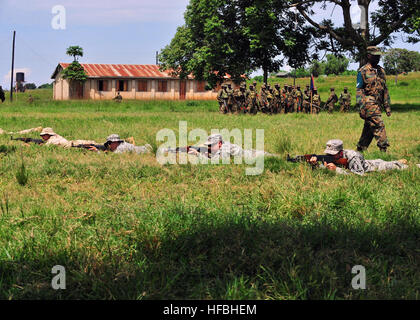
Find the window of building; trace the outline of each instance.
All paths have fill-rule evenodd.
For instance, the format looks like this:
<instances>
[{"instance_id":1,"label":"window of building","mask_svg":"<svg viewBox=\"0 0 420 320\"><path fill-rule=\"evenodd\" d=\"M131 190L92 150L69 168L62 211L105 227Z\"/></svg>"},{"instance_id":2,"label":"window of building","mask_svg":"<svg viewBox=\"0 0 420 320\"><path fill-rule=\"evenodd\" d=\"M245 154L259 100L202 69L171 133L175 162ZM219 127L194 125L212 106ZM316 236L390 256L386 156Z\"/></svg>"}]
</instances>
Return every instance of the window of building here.
<instances>
[{"instance_id":1,"label":"window of building","mask_svg":"<svg viewBox=\"0 0 420 320\"><path fill-rule=\"evenodd\" d=\"M158 90L156 91L161 92L167 92L167 80L158 80Z\"/></svg>"},{"instance_id":2,"label":"window of building","mask_svg":"<svg viewBox=\"0 0 420 320\"><path fill-rule=\"evenodd\" d=\"M149 91L147 89L147 80L138 80L138 91L141 92L145 92Z\"/></svg>"},{"instance_id":3,"label":"window of building","mask_svg":"<svg viewBox=\"0 0 420 320\"><path fill-rule=\"evenodd\" d=\"M98 80L98 91L108 91L108 80Z\"/></svg>"},{"instance_id":4,"label":"window of building","mask_svg":"<svg viewBox=\"0 0 420 320\"><path fill-rule=\"evenodd\" d=\"M205 81L198 81L197 84L197 92L203 92L207 91L205 89L205 83L206 85Z\"/></svg>"},{"instance_id":5,"label":"window of building","mask_svg":"<svg viewBox=\"0 0 420 320\"><path fill-rule=\"evenodd\" d=\"M117 81L117 86L116 90L119 91L128 91L128 80L117 80L116 83Z\"/></svg>"}]
</instances>

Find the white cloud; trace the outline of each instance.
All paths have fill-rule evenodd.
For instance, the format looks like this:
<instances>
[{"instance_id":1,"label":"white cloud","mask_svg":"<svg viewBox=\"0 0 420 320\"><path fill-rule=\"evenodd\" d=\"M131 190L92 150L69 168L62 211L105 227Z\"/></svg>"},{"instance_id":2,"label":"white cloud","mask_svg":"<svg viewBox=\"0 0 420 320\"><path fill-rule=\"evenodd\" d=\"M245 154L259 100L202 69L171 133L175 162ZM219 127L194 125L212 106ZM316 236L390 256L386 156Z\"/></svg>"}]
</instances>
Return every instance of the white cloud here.
<instances>
[{"instance_id":1,"label":"white cloud","mask_svg":"<svg viewBox=\"0 0 420 320\"><path fill-rule=\"evenodd\" d=\"M28 80L31 73L31 69L29 68L14 68L14 83L16 80L16 73L18 72L22 72L24 73L25 81ZM8 88L10 87L11 75L11 71L10 71L5 75L3 77L2 85L4 88Z\"/></svg>"}]
</instances>

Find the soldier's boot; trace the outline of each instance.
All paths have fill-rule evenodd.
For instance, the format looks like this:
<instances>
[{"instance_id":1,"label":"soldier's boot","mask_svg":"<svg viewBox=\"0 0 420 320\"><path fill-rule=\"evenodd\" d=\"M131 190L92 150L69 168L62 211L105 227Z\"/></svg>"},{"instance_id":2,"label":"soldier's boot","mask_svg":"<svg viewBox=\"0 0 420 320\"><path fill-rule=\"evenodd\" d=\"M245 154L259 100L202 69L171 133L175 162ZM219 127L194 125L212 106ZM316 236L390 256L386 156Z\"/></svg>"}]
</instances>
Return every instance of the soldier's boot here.
<instances>
[{"instance_id":1,"label":"soldier's boot","mask_svg":"<svg viewBox=\"0 0 420 320\"><path fill-rule=\"evenodd\" d=\"M387 149L388 148L379 148L380 150L380 152L382 152L386 153Z\"/></svg>"}]
</instances>

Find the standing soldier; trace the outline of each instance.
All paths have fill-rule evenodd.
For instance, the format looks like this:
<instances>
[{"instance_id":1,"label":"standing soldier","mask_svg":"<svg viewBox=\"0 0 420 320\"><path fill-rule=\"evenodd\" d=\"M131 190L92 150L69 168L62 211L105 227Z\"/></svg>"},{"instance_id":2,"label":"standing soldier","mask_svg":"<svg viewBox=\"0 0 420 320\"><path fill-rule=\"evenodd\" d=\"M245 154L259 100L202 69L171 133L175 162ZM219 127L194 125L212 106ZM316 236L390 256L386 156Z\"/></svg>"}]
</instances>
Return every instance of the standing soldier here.
<instances>
[{"instance_id":1,"label":"standing soldier","mask_svg":"<svg viewBox=\"0 0 420 320\"><path fill-rule=\"evenodd\" d=\"M346 87L345 86L343 94L342 92L339 99L340 107L340 112L349 112L350 108L351 100L351 95L352 94L348 93L348 88Z\"/></svg>"},{"instance_id":2,"label":"standing soldier","mask_svg":"<svg viewBox=\"0 0 420 320\"><path fill-rule=\"evenodd\" d=\"M326 105L328 108L328 113L333 113L334 109L335 103L337 103L338 99L337 94L336 96L335 90L334 88L330 88L330 95L326 103Z\"/></svg>"},{"instance_id":3,"label":"standing soldier","mask_svg":"<svg viewBox=\"0 0 420 320\"><path fill-rule=\"evenodd\" d=\"M5 101L5 94L2 88L2 86L0 86L0 99L2 103Z\"/></svg>"},{"instance_id":4,"label":"standing soldier","mask_svg":"<svg viewBox=\"0 0 420 320\"><path fill-rule=\"evenodd\" d=\"M274 97L273 90L270 85L268 85L267 96L266 95L267 101L267 112L270 114L274 113L273 112Z\"/></svg>"},{"instance_id":5,"label":"standing soldier","mask_svg":"<svg viewBox=\"0 0 420 320\"><path fill-rule=\"evenodd\" d=\"M258 109L258 104L257 93L253 85L250 85L249 88L249 92L247 96L247 112L255 115L257 113Z\"/></svg>"},{"instance_id":6,"label":"standing soldier","mask_svg":"<svg viewBox=\"0 0 420 320\"><path fill-rule=\"evenodd\" d=\"M317 92L317 88L314 88L313 92L312 105L312 113L314 113L318 114L320 112L321 106L321 100L320 96Z\"/></svg>"},{"instance_id":7,"label":"standing soldier","mask_svg":"<svg viewBox=\"0 0 420 320\"><path fill-rule=\"evenodd\" d=\"M280 112L281 108L281 96L280 87L278 83L276 83L275 86L275 88L273 92L274 98L273 106L274 108L273 112L276 114Z\"/></svg>"},{"instance_id":8,"label":"standing soldier","mask_svg":"<svg viewBox=\"0 0 420 320\"><path fill-rule=\"evenodd\" d=\"M377 145L382 152L386 152L389 145L383 121L381 117L381 109L384 108L388 117L391 117L390 98L386 83L386 77L384 69L379 64L380 58L382 54L378 47L367 47L367 57L368 63L359 69L357 79L357 94L356 99L360 109L360 116L364 121L364 128L357 146L357 151L362 151L367 150L374 136L377 141Z\"/></svg>"},{"instance_id":9,"label":"standing soldier","mask_svg":"<svg viewBox=\"0 0 420 320\"><path fill-rule=\"evenodd\" d=\"M230 83L228 83L226 91L228 96L227 103L227 112L230 113L228 112L232 113L233 111L233 107L235 103L234 92Z\"/></svg>"},{"instance_id":10,"label":"standing soldier","mask_svg":"<svg viewBox=\"0 0 420 320\"><path fill-rule=\"evenodd\" d=\"M292 86L289 86L288 84L288 91L286 95L287 99L286 106L287 112L285 113L292 112L293 112L293 105L294 107L293 99L293 95Z\"/></svg>"},{"instance_id":11,"label":"standing soldier","mask_svg":"<svg viewBox=\"0 0 420 320\"><path fill-rule=\"evenodd\" d=\"M302 112L302 107L303 95L300 88L300 85L298 85L296 90L295 91L295 108L296 112Z\"/></svg>"},{"instance_id":12,"label":"standing soldier","mask_svg":"<svg viewBox=\"0 0 420 320\"><path fill-rule=\"evenodd\" d=\"M237 89L234 91L235 101L235 114L237 114L241 112L244 112L245 104L245 92L246 86L245 84L241 84L239 89Z\"/></svg>"},{"instance_id":13,"label":"standing soldier","mask_svg":"<svg viewBox=\"0 0 420 320\"><path fill-rule=\"evenodd\" d=\"M287 88L287 84L285 84L283 89L281 89L281 113L286 113L286 107L287 97L287 93L288 89Z\"/></svg>"},{"instance_id":14,"label":"standing soldier","mask_svg":"<svg viewBox=\"0 0 420 320\"><path fill-rule=\"evenodd\" d=\"M264 113L265 113L267 108L267 98L266 85L264 84L262 84L260 91L260 104L259 102L260 110L258 110Z\"/></svg>"},{"instance_id":15,"label":"standing soldier","mask_svg":"<svg viewBox=\"0 0 420 320\"><path fill-rule=\"evenodd\" d=\"M309 113L310 112L311 94L309 85L307 85L305 90L303 94L303 101L302 105L305 112L305 113Z\"/></svg>"},{"instance_id":16,"label":"standing soldier","mask_svg":"<svg viewBox=\"0 0 420 320\"><path fill-rule=\"evenodd\" d=\"M222 113L226 113L227 111L227 102L228 96L226 90L226 85L224 84L222 84L221 88L218 93L217 98L219 105L219 112Z\"/></svg>"}]
</instances>

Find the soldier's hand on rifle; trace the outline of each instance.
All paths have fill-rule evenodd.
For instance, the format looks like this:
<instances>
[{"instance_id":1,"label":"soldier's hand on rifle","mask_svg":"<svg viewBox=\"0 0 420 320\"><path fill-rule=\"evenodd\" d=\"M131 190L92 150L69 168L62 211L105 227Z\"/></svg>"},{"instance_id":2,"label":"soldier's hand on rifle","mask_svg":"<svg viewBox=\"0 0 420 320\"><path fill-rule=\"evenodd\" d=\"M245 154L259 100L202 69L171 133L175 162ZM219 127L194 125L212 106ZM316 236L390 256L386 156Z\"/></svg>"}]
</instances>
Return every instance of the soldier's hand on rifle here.
<instances>
[{"instance_id":1,"label":"soldier's hand on rifle","mask_svg":"<svg viewBox=\"0 0 420 320\"><path fill-rule=\"evenodd\" d=\"M190 148L188 152L188 154L195 155L197 156L199 153L200 152L195 149L191 148Z\"/></svg>"},{"instance_id":2,"label":"soldier's hand on rifle","mask_svg":"<svg viewBox=\"0 0 420 320\"><path fill-rule=\"evenodd\" d=\"M386 114L389 118L391 116L391 112L386 112Z\"/></svg>"},{"instance_id":3,"label":"soldier's hand on rifle","mask_svg":"<svg viewBox=\"0 0 420 320\"><path fill-rule=\"evenodd\" d=\"M315 157L311 157L309 162L310 162L311 165L316 165L317 163L317 157L313 156Z\"/></svg>"},{"instance_id":4,"label":"soldier's hand on rifle","mask_svg":"<svg viewBox=\"0 0 420 320\"><path fill-rule=\"evenodd\" d=\"M333 163L328 163L328 164L325 162L324 161L324 165L328 170L335 171L336 171L336 167L337 168L335 164Z\"/></svg>"},{"instance_id":5,"label":"soldier's hand on rifle","mask_svg":"<svg viewBox=\"0 0 420 320\"><path fill-rule=\"evenodd\" d=\"M93 151L98 152L98 150L95 146L91 146L87 149L90 151Z\"/></svg>"}]
</instances>

